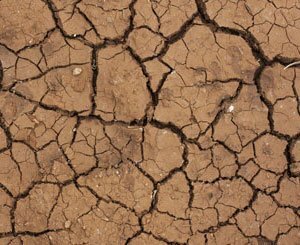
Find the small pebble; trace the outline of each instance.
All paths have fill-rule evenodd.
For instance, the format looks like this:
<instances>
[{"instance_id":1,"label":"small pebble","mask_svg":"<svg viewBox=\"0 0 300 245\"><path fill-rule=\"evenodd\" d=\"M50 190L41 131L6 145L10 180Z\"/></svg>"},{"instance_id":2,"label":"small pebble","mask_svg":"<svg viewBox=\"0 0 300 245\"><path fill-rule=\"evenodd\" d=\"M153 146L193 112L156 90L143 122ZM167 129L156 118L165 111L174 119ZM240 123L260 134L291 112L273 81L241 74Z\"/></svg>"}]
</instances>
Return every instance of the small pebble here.
<instances>
[{"instance_id":1,"label":"small pebble","mask_svg":"<svg viewBox=\"0 0 300 245\"><path fill-rule=\"evenodd\" d=\"M77 67L77 69L76 67L73 71L73 75L76 76L80 75L82 73L82 69Z\"/></svg>"},{"instance_id":2,"label":"small pebble","mask_svg":"<svg viewBox=\"0 0 300 245\"><path fill-rule=\"evenodd\" d=\"M232 112L234 110L234 106L232 105L230 105L227 111L230 112Z\"/></svg>"},{"instance_id":3,"label":"small pebble","mask_svg":"<svg viewBox=\"0 0 300 245\"><path fill-rule=\"evenodd\" d=\"M67 220L64 225L66 229L67 229L71 227L71 221L69 220Z\"/></svg>"}]
</instances>

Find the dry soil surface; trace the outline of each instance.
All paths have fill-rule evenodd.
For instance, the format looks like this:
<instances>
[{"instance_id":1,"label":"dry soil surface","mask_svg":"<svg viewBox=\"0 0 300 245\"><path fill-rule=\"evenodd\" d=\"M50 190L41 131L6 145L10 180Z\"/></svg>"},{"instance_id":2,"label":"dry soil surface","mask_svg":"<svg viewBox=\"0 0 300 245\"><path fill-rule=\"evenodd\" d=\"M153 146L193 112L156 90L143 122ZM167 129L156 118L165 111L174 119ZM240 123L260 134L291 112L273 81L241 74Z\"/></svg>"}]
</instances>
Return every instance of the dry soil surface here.
<instances>
[{"instance_id":1,"label":"dry soil surface","mask_svg":"<svg viewBox=\"0 0 300 245\"><path fill-rule=\"evenodd\" d=\"M300 245L300 68L296 66L283 68L300 57L300 0L69 0L0 0L0 244L56 245L73 244L117 244L146 245L181 244L197 245L202 244L265 244Z\"/></svg>"}]
</instances>

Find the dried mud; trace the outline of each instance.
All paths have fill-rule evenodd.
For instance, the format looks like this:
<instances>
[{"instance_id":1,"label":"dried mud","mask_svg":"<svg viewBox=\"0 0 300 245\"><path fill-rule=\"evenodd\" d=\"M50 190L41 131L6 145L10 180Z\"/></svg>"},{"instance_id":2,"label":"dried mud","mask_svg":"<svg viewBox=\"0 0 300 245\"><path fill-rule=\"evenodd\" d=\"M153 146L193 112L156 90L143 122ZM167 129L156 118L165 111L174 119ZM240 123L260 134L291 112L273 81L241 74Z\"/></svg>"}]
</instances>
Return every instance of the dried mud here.
<instances>
[{"instance_id":1,"label":"dried mud","mask_svg":"<svg viewBox=\"0 0 300 245\"><path fill-rule=\"evenodd\" d=\"M258 244L300 244L300 69L296 66L283 68L300 57L300 4L298 0L205 0L0 0L0 244L129 244L133 245L152 244Z\"/></svg>"}]
</instances>

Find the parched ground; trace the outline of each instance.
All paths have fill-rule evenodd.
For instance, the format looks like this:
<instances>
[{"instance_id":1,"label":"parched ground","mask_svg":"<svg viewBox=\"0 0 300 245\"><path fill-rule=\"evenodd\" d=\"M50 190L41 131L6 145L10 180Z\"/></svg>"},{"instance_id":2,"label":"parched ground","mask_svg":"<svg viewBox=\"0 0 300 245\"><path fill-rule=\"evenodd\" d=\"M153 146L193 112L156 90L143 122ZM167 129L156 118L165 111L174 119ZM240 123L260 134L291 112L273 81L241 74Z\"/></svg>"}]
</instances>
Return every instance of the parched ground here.
<instances>
[{"instance_id":1,"label":"parched ground","mask_svg":"<svg viewBox=\"0 0 300 245\"><path fill-rule=\"evenodd\" d=\"M79 244L106 245L124 244L139 245L188 244L192 245L215 244L300 245L300 68L296 66L283 68L300 58L300 0L43 0L0 0L0 244L49 245Z\"/></svg>"}]
</instances>

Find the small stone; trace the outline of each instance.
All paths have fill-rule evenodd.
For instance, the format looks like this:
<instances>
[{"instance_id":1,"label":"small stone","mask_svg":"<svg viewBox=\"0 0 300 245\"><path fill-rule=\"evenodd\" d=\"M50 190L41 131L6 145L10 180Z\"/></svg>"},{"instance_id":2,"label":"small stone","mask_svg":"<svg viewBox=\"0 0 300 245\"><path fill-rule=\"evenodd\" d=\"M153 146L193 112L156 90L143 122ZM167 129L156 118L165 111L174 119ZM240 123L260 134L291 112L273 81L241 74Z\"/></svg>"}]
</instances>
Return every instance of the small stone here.
<instances>
[{"instance_id":1,"label":"small stone","mask_svg":"<svg viewBox=\"0 0 300 245\"><path fill-rule=\"evenodd\" d=\"M66 229L67 229L71 227L71 221L69 220L67 220L64 225Z\"/></svg>"},{"instance_id":2,"label":"small stone","mask_svg":"<svg viewBox=\"0 0 300 245\"><path fill-rule=\"evenodd\" d=\"M227 111L230 113L234 110L234 106L232 105L230 105Z\"/></svg>"},{"instance_id":3,"label":"small stone","mask_svg":"<svg viewBox=\"0 0 300 245\"><path fill-rule=\"evenodd\" d=\"M78 67L73 70L73 75L76 76L80 75L82 73L82 69Z\"/></svg>"}]
</instances>

